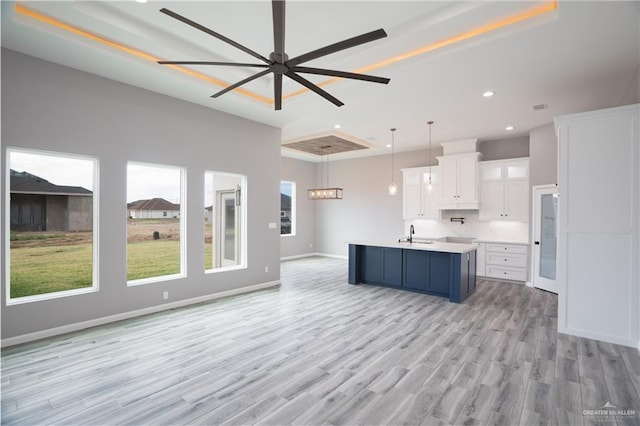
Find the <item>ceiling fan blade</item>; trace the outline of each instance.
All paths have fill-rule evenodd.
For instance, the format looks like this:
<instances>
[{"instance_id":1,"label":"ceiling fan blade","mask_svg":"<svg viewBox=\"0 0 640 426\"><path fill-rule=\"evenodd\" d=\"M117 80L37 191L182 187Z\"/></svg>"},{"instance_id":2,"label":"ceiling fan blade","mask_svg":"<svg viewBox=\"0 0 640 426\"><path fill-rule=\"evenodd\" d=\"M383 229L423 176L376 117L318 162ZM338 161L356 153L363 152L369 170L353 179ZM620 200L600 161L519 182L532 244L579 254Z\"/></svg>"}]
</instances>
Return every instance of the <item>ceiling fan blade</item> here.
<instances>
[{"instance_id":1,"label":"ceiling fan blade","mask_svg":"<svg viewBox=\"0 0 640 426\"><path fill-rule=\"evenodd\" d=\"M205 65L228 66L250 67L267 68L270 66L266 64L235 63L229 62L223 62L201 61L157 61L158 64L169 65Z\"/></svg>"},{"instance_id":2,"label":"ceiling fan blade","mask_svg":"<svg viewBox=\"0 0 640 426\"><path fill-rule=\"evenodd\" d=\"M290 71L286 73L287 76L295 81L311 90L328 100L334 104L339 107L345 104L325 91L318 86L314 84L310 81L304 78L293 72Z\"/></svg>"},{"instance_id":3,"label":"ceiling fan blade","mask_svg":"<svg viewBox=\"0 0 640 426\"><path fill-rule=\"evenodd\" d=\"M272 0L273 27L274 33L274 59L276 62L283 63L285 55L285 2L282 0Z\"/></svg>"},{"instance_id":4,"label":"ceiling fan blade","mask_svg":"<svg viewBox=\"0 0 640 426\"><path fill-rule=\"evenodd\" d=\"M324 56L346 49L370 42L387 36L386 32L383 29L379 29L374 31L341 41L304 54L287 61L286 65L290 68L294 67L302 63Z\"/></svg>"},{"instance_id":5,"label":"ceiling fan blade","mask_svg":"<svg viewBox=\"0 0 640 426\"><path fill-rule=\"evenodd\" d=\"M246 78L234 84L229 86L222 90L210 96L216 98L240 86L265 75L271 72L269 68Z\"/></svg>"},{"instance_id":6,"label":"ceiling fan blade","mask_svg":"<svg viewBox=\"0 0 640 426\"><path fill-rule=\"evenodd\" d=\"M391 79L387 78L355 73L333 70L315 68L305 67L294 67L289 70L294 72L307 73L311 74L331 76L352 79L360 80L384 84L388 84Z\"/></svg>"},{"instance_id":7,"label":"ceiling fan blade","mask_svg":"<svg viewBox=\"0 0 640 426\"><path fill-rule=\"evenodd\" d=\"M274 73L274 102L275 110L281 110L282 108L282 74L276 73Z\"/></svg>"},{"instance_id":8,"label":"ceiling fan blade","mask_svg":"<svg viewBox=\"0 0 640 426\"><path fill-rule=\"evenodd\" d=\"M197 23L166 8L163 8L159 11L182 22L208 34L243 51L248 54L268 64L269 64L269 60L256 52L224 36L202 25Z\"/></svg>"}]
</instances>

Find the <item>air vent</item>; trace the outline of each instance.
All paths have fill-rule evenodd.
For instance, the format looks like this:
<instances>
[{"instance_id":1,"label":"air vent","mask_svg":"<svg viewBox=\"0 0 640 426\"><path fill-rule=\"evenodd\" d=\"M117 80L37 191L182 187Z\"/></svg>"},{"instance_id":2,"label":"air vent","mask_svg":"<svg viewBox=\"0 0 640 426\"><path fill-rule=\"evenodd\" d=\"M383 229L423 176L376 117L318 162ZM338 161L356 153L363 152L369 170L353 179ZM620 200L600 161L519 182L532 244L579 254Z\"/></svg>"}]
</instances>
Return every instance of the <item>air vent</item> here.
<instances>
[{"instance_id":1,"label":"air vent","mask_svg":"<svg viewBox=\"0 0 640 426\"><path fill-rule=\"evenodd\" d=\"M542 110L547 109L548 105L546 104L537 104L539 105L535 105L532 107L534 111Z\"/></svg>"}]
</instances>

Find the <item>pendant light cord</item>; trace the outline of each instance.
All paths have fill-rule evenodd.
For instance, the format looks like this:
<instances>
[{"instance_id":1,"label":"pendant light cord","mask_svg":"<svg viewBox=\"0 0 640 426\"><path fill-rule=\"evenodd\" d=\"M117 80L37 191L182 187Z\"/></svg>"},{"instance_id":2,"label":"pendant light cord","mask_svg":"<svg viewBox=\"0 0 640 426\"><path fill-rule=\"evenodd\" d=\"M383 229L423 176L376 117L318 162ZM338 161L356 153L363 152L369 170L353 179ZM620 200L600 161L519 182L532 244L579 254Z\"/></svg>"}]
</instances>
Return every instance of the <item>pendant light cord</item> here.
<instances>
[{"instance_id":1,"label":"pendant light cord","mask_svg":"<svg viewBox=\"0 0 640 426\"><path fill-rule=\"evenodd\" d=\"M394 160L395 140L395 134L396 128L391 128L392 136L392 155L391 162L392 160L391 175L391 182L394 182Z\"/></svg>"}]
</instances>

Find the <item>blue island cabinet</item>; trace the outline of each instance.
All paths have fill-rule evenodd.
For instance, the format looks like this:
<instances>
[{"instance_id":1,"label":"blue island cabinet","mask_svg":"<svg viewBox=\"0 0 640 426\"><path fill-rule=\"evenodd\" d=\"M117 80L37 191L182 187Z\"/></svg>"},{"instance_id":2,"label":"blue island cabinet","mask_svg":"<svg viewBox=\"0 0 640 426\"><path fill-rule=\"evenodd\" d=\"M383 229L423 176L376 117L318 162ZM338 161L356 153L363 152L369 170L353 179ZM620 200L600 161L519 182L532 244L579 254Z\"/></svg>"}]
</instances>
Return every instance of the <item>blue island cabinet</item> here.
<instances>
[{"instance_id":1,"label":"blue island cabinet","mask_svg":"<svg viewBox=\"0 0 640 426\"><path fill-rule=\"evenodd\" d=\"M411 291L447 297L453 302L460 303L476 290L476 254L475 250L463 253L456 253L350 244L349 249L349 284L365 283L400 288Z\"/></svg>"}]
</instances>

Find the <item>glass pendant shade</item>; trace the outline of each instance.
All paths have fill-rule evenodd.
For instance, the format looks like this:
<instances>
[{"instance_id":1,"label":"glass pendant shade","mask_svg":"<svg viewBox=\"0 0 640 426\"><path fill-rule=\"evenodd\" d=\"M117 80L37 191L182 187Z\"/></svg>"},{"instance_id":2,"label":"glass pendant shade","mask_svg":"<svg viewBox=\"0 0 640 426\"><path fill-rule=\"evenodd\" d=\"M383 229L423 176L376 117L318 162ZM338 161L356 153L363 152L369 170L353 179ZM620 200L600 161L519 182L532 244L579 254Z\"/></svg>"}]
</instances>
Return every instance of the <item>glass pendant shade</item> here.
<instances>
[{"instance_id":1,"label":"glass pendant shade","mask_svg":"<svg viewBox=\"0 0 640 426\"><path fill-rule=\"evenodd\" d=\"M389 195L395 195L397 194L397 190L398 188L396 183L394 182L396 181L392 181L389 185L388 189Z\"/></svg>"}]
</instances>

